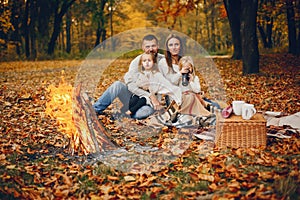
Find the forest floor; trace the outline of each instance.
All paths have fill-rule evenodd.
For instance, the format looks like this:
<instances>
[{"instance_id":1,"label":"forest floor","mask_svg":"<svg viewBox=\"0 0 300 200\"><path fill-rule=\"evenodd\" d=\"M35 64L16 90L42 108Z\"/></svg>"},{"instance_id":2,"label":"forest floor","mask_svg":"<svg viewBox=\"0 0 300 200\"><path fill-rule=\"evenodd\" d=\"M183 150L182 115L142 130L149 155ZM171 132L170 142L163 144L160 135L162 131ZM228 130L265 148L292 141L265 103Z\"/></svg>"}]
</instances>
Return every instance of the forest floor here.
<instances>
[{"instance_id":1,"label":"forest floor","mask_svg":"<svg viewBox=\"0 0 300 200\"><path fill-rule=\"evenodd\" d=\"M66 61L6 62L0 63L0 193L0 199L221 199L287 199L297 199L300 195L300 138L299 131L288 127L267 127L268 132L280 131L292 137L283 139L272 137L267 137L266 148L232 148L220 149L214 148L209 152L204 154L203 147L212 144L200 139L193 138L187 149L173 161L159 170L144 174L120 171L104 164L100 161L94 162L83 162L87 157L69 154L67 137L61 130L57 119L52 118L45 113L49 96L49 85L59 85L62 76L66 83L72 86L76 79L82 61L71 60ZM238 98L254 104L258 111L277 111L289 115L300 111L300 58L287 54L269 54L260 56L260 74L242 76L242 63L228 58L212 58L223 80L228 102ZM103 72L101 81L98 85L93 97L97 98L114 80L121 80L128 67L129 60L121 60L114 63ZM130 136L122 133L113 120L108 117L102 116L100 120L112 134L111 138L115 143L128 149L124 141L129 140L141 144L136 133ZM152 144L162 142L159 135L148 142ZM176 129L168 129L160 133L168 135ZM209 86L203 85L204 90ZM143 125L136 123L137 127Z\"/></svg>"}]
</instances>

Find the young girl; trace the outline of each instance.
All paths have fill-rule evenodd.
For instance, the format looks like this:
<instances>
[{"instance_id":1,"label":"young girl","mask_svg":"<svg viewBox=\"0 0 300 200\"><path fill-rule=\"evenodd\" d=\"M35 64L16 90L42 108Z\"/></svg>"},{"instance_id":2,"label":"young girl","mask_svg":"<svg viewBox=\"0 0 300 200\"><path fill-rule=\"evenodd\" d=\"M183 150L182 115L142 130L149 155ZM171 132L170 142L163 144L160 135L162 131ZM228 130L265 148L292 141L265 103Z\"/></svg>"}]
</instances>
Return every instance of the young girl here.
<instances>
[{"instance_id":1,"label":"young girl","mask_svg":"<svg viewBox=\"0 0 300 200\"><path fill-rule=\"evenodd\" d=\"M181 89L183 97L183 101L181 107L180 113L185 114L200 116L208 116L212 114L212 113L207 110L208 103L207 103L203 100L202 95L199 78L195 73L195 69L193 61L191 57L189 56L185 56L180 59L178 64L180 69L185 69L189 72L185 75L188 77L186 81L187 81L187 85L185 82L184 78L186 78L184 74L182 77L182 81L179 82L179 86Z\"/></svg>"},{"instance_id":2,"label":"young girl","mask_svg":"<svg viewBox=\"0 0 300 200\"><path fill-rule=\"evenodd\" d=\"M180 88L170 83L159 71L156 63L155 62L155 55L150 53L143 53L140 59L139 66L139 73L135 83L138 87L144 90L149 92L150 96L144 95L146 96L139 96L135 95L134 91L131 91L133 94L129 102L129 110L125 113L132 116L138 109L147 104L151 106L157 111L163 108L160 106L156 106L152 105L150 98L151 95L155 95L158 97L163 94L169 95L177 104L179 106L182 101L182 94Z\"/></svg>"}]
</instances>

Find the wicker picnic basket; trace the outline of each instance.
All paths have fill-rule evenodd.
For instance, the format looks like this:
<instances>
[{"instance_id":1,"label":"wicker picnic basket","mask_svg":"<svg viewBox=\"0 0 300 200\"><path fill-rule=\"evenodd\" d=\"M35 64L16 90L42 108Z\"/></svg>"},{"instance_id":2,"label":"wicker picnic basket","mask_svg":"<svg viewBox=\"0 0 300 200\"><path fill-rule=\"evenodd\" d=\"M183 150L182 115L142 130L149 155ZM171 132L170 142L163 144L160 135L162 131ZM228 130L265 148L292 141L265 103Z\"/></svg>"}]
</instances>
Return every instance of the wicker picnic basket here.
<instances>
[{"instance_id":1,"label":"wicker picnic basket","mask_svg":"<svg viewBox=\"0 0 300 200\"><path fill-rule=\"evenodd\" d=\"M266 121L263 116L263 115L258 113L253 116L250 120L245 120L240 116L232 115L231 117L224 119L219 112L217 115L216 130L216 134L215 141L216 147L222 148L227 147L237 148L241 147L245 148L254 147L260 147L258 146L266 147L266 137L267 139L266 130Z\"/></svg>"}]
</instances>

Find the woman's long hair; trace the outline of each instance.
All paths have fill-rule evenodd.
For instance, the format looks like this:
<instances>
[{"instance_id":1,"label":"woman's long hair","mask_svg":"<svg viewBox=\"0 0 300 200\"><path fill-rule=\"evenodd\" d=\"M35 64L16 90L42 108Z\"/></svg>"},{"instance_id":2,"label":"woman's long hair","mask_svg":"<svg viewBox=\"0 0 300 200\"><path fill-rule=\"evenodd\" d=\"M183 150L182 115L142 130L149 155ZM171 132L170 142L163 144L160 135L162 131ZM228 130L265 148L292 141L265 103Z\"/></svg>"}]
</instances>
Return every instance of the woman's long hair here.
<instances>
[{"instance_id":1,"label":"woman's long hair","mask_svg":"<svg viewBox=\"0 0 300 200\"><path fill-rule=\"evenodd\" d=\"M171 71L174 72L174 70L172 64L172 56L170 52L168 47L168 43L170 39L175 38L179 40L180 44L180 51L178 57L178 61L180 60L184 53L183 52L183 47L182 40L178 35L174 34L170 34L167 38L165 44L165 56L167 63L168 66Z\"/></svg>"}]
</instances>

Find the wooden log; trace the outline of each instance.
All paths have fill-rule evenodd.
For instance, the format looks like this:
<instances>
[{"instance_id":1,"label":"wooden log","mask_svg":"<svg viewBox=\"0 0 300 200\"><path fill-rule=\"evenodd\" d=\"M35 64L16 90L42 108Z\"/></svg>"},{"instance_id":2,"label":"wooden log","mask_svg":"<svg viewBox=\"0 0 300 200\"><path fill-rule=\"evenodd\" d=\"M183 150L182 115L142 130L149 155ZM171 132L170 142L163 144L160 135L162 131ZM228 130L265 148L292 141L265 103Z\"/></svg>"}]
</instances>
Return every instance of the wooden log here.
<instances>
[{"instance_id":1,"label":"wooden log","mask_svg":"<svg viewBox=\"0 0 300 200\"><path fill-rule=\"evenodd\" d=\"M89 101L88 97L85 93L81 93L81 87L79 84L75 89L73 95L73 121L78 131L78 135L79 139L75 137L72 142L80 143L79 144L71 145L78 149L74 149L75 151L80 150L86 155L92 153L98 153L107 150L112 150L117 148L111 141L108 136L108 134L104 127L99 123L98 119L94 110L90 102Z\"/></svg>"}]
</instances>

